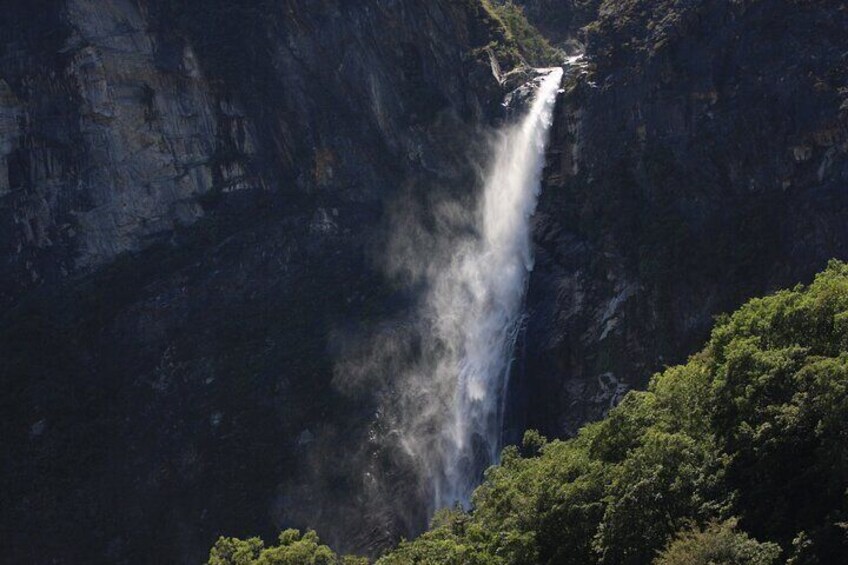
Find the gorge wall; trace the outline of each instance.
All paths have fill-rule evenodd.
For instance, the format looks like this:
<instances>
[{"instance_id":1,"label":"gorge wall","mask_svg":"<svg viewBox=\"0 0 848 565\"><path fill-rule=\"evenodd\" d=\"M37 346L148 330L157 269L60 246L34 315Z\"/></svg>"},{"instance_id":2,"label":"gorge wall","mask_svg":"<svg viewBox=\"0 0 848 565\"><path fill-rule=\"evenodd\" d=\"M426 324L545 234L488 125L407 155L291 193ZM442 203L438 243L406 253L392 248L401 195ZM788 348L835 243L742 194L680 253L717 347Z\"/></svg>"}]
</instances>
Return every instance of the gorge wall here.
<instances>
[{"instance_id":1,"label":"gorge wall","mask_svg":"<svg viewBox=\"0 0 848 565\"><path fill-rule=\"evenodd\" d=\"M372 441L377 404L370 387L392 377L387 373L350 382L341 363L371 335L408 335L402 316L420 289L385 274L386 239L415 214L417 227L437 226L443 200L470 198L487 148L480 135L501 118L503 97L522 75L520 56L498 20L473 0L214 0L209 2L149 0L1 0L0 13L0 374L3 448L0 463L4 557L13 562L200 562L218 534L272 537L279 528L312 526L340 550L372 551L420 528L424 519L404 466ZM535 225L535 264L507 414L511 440L528 426L561 437L603 414L627 389L643 386L652 371L683 359L703 342L713 316L772 289L808 280L830 257L848 258L846 127L848 16L844 3L797 0L566 0L523 0L527 14L553 42L586 55L570 74L555 120ZM368 490L374 475L391 489Z\"/></svg>"},{"instance_id":2,"label":"gorge wall","mask_svg":"<svg viewBox=\"0 0 848 565\"><path fill-rule=\"evenodd\" d=\"M848 129L848 75L846 71L848 10L843 3L768 0L735 2L618 0L556 3L558 12L545 12L549 3L528 0L527 12L542 28L553 17L583 25L587 5L600 11L590 25L560 34L559 39L578 38L585 43L585 64L559 109L536 226L537 262L531 282L523 370L526 388L514 397L528 417L515 427L538 428L553 436L572 435L584 421L597 419L630 388L643 388L653 371L684 361L706 338L714 316L733 310L747 298L809 280L833 258L848 257Z\"/></svg>"},{"instance_id":3,"label":"gorge wall","mask_svg":"<svg viewBox=\"0 0 848 565\"><path fill-rule=\"evenodd\" d=\"M333 386L334 368L346 340L407 303L409 294L384 278L381 256L388 213L399 202L470 189L477 180L470 158L478 131L501 115L501 74L518 64L500 26L477 2L357 1L266 1L46 0L28 3L5 1L0 8L0 295L2 322L0 342L4 450L0 478L4 504L0 519L5 558L13 562L201 562L214 538L223 532L272 536L281 526L319 524L330 540L361 550L411 531L408 524L345 510L359 487L343 447L367 445L374 399Z\"/></svg>"},{"instance_id":4,"label":"gorge wall","mask_svg":"<svg viewBox=\"0 0 848 565\"><path fill-rule=\"evenodd\" d=\"M246 193L235 197L248 201L258 193L302 194L313 190L326 199L375 200L386 191L388 173L406 180L405 167L449 175L452 168L432 166L451 155L453 121L477 123L500 97L486 95L499 88L484 48L496 40L497 26L475 2L414 6L403 3L273 3L223 2L202 6L191 2L80 1L7 4L3 13L4 45L2 96L2 195L4 199L4 253L3 302L6 306L27 290L103 264L122 254L166 240L176 227L194 224L221 194Z\"/></svg>"}]
</instances>

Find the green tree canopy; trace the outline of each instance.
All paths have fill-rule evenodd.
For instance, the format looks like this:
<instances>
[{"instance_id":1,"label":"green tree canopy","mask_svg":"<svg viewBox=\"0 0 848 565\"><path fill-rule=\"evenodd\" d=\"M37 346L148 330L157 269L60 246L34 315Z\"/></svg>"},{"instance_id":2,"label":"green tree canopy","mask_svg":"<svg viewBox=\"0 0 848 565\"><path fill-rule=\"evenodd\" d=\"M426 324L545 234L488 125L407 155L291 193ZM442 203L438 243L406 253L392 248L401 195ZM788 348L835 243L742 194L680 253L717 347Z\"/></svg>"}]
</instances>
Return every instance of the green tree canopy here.
<instances>
[{"instance_id":1,"label":"green tree canopy","mask_svg":"<svg viewBox=\"0 0 848 565\"><path fill-rule=\"evenodd\" d=\"M340 557L327 546L321 545L318 535L313 531L308 531L302 535L298 530L290 529L280 533L278 545L266 548L260 538L252 538L245 540L221 537L211 550L207 565L366 565L368 560L349 556Z\"/></svg>"}]
</instances>

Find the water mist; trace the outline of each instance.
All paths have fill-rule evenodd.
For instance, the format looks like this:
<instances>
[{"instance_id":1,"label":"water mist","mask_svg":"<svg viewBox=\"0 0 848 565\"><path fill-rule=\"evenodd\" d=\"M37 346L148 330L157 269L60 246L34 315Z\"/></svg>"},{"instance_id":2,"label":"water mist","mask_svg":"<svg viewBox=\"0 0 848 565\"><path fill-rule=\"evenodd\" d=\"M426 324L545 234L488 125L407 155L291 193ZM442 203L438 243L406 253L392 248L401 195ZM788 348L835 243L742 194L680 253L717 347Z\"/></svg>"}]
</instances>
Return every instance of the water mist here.
<instances>
[{"instance_id":1,"label":"water mist","mask_svg":"<svg viewBox=\"0 0 848 565\"><path fill-rule=\"evenodd\" d=\"M500 453L505 393L517 334L521 324L523 300L530 271L533 266L530 227L539 192L547 140L563 70L556 68L542 76L522 119L499 132L494 142L492 159L484 175L482 192L471 220L473 236L452 238L438 258L433 258L426 270L427 292L419 313L423 327L419 360L398 378L395 431L402 447L418 464L433 510L458 503L467 505L484 469L497 461Z\"/></svg>"}]
</instances>

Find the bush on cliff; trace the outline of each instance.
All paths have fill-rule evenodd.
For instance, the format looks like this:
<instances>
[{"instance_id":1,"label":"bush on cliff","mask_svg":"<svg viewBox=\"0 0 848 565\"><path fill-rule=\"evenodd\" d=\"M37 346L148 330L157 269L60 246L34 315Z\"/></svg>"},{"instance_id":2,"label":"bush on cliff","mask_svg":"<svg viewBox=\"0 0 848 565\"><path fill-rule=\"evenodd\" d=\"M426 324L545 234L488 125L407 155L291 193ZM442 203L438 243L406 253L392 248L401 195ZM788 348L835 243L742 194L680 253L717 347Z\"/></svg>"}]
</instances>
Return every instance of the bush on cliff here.
<instances>
[{"instance_id":1,"label":"bush on cliff","mask_svg":"<svg viewBox=\"0 0 848 565\"><path fill-rule=\"evenodd\" d=\"M546 37L528 21L522 6L516 4L511 0L482 0L482 4L492 17L501 23L506 32L507 41L514 44L517 52L531 65L540 67L562 65L564 57L558 48L553 47Z\"/></svg>"}]
</instances>

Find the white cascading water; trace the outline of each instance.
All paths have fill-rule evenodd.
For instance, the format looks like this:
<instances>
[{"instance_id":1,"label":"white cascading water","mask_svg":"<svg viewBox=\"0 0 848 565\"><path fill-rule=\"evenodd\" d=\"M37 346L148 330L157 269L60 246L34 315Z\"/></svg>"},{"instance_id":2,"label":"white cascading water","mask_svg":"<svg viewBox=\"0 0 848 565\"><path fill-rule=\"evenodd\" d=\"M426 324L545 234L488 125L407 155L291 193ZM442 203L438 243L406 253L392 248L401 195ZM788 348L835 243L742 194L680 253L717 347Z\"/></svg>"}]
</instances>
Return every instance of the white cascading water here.
<instances>
[{"instance_id":1,"label":"white cascading water","mask_svg":"<svg viewBox=\"0 0 848 565\"><path fill-rule=\"evenodd\" d=\"M426 306L426 315L439 350L438 359L431 362L429 378L448 382L435 385L434 390L450 390L452 395L443 408L449 412L442 415L439 436L433 445L439 464L430 468L435 509L458 503L467 505L483 469L497 461L501 447L504 397L517 334L521 323L523 299L529 274L533 266L530 225L539 194L547 139L564 70L555 68L542 78L524 118L500 133L475 218L478 236L464 241L454 249L450 260L433 276Z\"/></svg>"}]
</instances>

